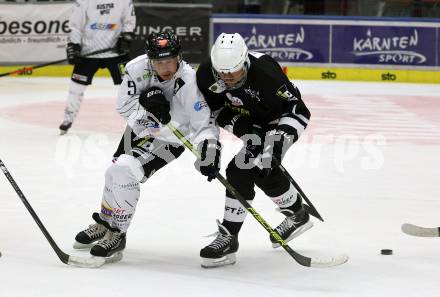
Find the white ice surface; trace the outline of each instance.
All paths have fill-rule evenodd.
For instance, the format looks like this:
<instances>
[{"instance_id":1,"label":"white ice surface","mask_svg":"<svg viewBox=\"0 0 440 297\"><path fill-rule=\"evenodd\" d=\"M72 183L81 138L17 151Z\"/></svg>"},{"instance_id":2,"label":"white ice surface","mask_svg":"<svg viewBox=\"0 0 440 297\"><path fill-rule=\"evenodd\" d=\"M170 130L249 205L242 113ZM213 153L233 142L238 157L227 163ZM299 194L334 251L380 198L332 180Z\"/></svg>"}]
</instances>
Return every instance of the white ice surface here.
<instances>
[{"instance_id":1,"label":"white ice surface","mask_svg":"<svg viewBox=\"0 0 440 297\"><path fill-rule=\"evenodd\" d=\"M290 244L293 249L308 256L329 256L347 252L351 258L348 263L337 268L319 269L301 267L281 249L272 250L266 231L249 215L240 234L240 246L236 265L208 270L200 268L199 249L213 239L201 237L216 231L215 219L223 216L224 190L218 181L208 183L193 168L194 157L188 152L155 175L141 187L141 197L133 223L129 230L124 258L121 262L95 269L80 269L64 265L60 262L28 212L2 173L0 179L0 252L0 296L5 297L174 296L241 296L418 297L440 297L440 238L414 238L401 233L400 225L405 222L434 227L440 225L440 133L440 85L320 82L298 81L304 99L312 111L312 123L300 142L291 149L283 162L324 217L324 223L315 220L315 227ZM48 78L0 78L0 157L59 246L67 253L86 256L87 252L74 251L71 246L76 233L92 222L91 213L99 210L104 171L119 140L123 126L113 110L116 90L109 79L97 79L87 91L80 116L68 136L59 137L57 127L62 119L62 107L67 91L68 80ZM274 228L282 219L282 215L276 212L271 201L259 190L253 204L256 209ZM223 170L240 143L225 135L225 152L222 160ZM107 115L112 128L101 131L93 128L93 118L98 119ZM20 116L15 115L17 105L28 106L28 112ZM382 256L379 251L384 248L394 249L394 256ZM45 109L46 103L54 108ZM95 100L98 104L87 105Z\"/></svg>"}]
</instances>

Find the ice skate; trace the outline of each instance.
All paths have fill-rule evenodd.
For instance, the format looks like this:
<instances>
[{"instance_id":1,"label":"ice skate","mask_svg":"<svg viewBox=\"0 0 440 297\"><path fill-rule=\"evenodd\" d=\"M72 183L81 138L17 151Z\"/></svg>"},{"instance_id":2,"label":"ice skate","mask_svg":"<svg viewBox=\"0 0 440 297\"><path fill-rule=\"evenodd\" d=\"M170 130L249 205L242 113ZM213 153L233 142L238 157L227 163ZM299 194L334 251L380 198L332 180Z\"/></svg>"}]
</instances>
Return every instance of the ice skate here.
<instances>
[{"instance_id":1,"label":"ice skate","mask_svg":"<svg viewBox=\"0 0 440 297\"><path fill-rule=\"evenodd\" d=\"M92 247L96 242L102 239L105 235L107 231L107 229L104 225L97 223L91 225L86 229L80 232L76 235L74 245L73 243L73 248L78 249L88 249Z\"/></svg>"},{"instance_id":2,"label":"ice skate","mask_svg":"<svg viewBox=\"0 0 440 297\"><path fill-rule=\"evenodd\" d=\"M312 227L313 227L313 223L310 219L309 214L302 208L295 213L291 210L287 209L280 210L286 217L280 225L275 228L275 229L280 235L282 239L286 242L288 242L306 231ZM275 239L270 236L270 239L272 243L272 247L275 248L279 247L280 245Z\"/></svg>"},{"instance_id":3,"label":"ice skate","mask_svg":"<svg viewBox=\"0 0 440 297\"><path fill-rule=\"evenodd\" d=\"M217 224L219 228L218 232L214 233L214 235L217 235L216 239L200 251L200 257L202 258L202 262L201 266L204 268L210 268L223 266L231 264L235 264L236 260L235 254L239 246L238 239L237 235L231 235L229 231L217 220Z\"/></svg>"},{"instance_id":4,"label":"ice skate","mask_svg":"<svg viewBox=\"0 0 440 297\"><path fill-rule=\"evenodd\" d=\"M90 252L93 256L100 257L106 257L106 263L116 262L122 259L123 253L122 253L125 248L126 244L126 234L117 230L108 230L103 239L99 241L91 248Z\"/></svg>"},{"instance_id":5,"label":"ice skate","mask_svg":"<svg viewBox=\"0 0 440 297\"><path fill-rule=\"evenodd\" d=\"M63 121L61 125L60 126L59 125L60 135L62 135L66 134L71 127L72 126L72 122L66 121L67 120Z\"/></svg>"}]
</instances>

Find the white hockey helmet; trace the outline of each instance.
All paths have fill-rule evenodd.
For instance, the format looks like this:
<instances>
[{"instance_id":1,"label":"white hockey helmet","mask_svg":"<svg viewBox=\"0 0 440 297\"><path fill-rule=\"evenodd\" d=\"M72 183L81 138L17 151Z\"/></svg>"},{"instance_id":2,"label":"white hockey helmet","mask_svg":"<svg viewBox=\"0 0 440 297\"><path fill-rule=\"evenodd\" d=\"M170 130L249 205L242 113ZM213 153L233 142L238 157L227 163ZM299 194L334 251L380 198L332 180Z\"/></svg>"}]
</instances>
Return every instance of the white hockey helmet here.
<instances>
[{"instance_id":1,"label":"white hockey helmet","mask_svg":"<svg viewBox=\"0 0 440 297\"><path fill-rule=\"evenodd\" d=\"M211 60L214 70L220 73L233 73L245 68L247 69L249 66L248 49L244 40L242 36L238 33L230 34L223 33L218 36L211 50Z\"/></svg>"}]
</instances>

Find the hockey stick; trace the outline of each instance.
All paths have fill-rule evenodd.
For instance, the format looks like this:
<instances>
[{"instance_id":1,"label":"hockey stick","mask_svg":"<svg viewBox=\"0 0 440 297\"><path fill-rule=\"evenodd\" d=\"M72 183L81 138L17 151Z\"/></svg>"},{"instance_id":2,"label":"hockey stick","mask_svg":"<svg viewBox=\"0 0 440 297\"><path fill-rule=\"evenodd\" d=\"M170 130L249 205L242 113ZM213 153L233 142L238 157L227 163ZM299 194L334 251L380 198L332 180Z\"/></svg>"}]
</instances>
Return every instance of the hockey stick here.
<instances>
[{"instance_id":1,"label":"hockey stick","mask_svg":"<svg viewBox=\"0 0 440 297\"><path fill-rule=\"evenodd\" d=\"M32 73L33 70L36 69L56 64L62 63L68 60L67 58L59 60L36 65L27 67L20 68L16 70L9 72L0 74L0 77L2 77L17 74L23 74L28 72ZM81 57L86 57L106 52L114 50L114 48L106 48L108 49L104 49L96 51L84 55Z\"/></svg>"},{"instance_id":2,"label":"hockey stick","mask_svg":"<svg viewBox=\"0 0 440 297\"><path fill-rule=\"evenodd\" d=\"M305 207L308 213L319 219L319 220L324 221L323 219L316 209L312 203L305 194L300 187L289 173L279 161L278 159L274 158L273 158L276 164L280 169L285 176L287 178L288 178L291 183L307 203L308 205Z\"/></svg>"},{"instance_id":3,"label":"hockey stick","mask_svg":"<svg viewBox=\"0 0 440 297\"><path fill-rule=\"evenodd\" d=\"M62 262L68 265L87 268L97 268L101 266L106 262L105 258L99 257L82 257L72 256L65 253L60 249L47 230L29 203L17 184L6 167L0 158L0 168L3 172L25 206L39 227L43 234L46 238L54 251Z\"/></svg>"},{"instance_id":4,"label":"hockey stick","mask_svg":"<svg viewBox=\"0 0 440 297\"><path fill-rule=\"evenodd\" d=\"M411 224L406 223L401 226L402 231L405 233L409 235L420 237L440 237L440 227L435 227L431 228L427 227L423 227Z\"/></svg>"},{"instance_id":5,"label":"hockey stick","mask_svg":"<svg viewBox=\"0 0 440 297\"><path fill-rule=\"evenodd\" d=\"M336 266L343 264L348 261L348 256L344 254L339 256L324 259L307 257L300 254L293 250L281 237L263 218L246 200L220 173L216 173L216 177L226 188L230 192L234 195L237 199L248 211L285 250L289 253L296 262L303 266L310 267L319 267L319 268ZM178 129L170 122L166 125L178 139L198 158L200 158L200 154Z\"/></svg>"}]
</instances>

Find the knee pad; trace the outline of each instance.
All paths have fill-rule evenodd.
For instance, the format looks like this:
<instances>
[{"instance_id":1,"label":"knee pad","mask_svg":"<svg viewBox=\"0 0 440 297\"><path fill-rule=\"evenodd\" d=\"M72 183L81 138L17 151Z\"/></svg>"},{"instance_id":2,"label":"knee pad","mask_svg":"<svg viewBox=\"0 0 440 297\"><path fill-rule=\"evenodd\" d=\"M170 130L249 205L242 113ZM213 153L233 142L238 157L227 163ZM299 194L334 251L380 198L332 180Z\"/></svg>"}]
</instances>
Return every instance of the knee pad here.
<instances>
[{"instance_id":1,"label":"knee pad","mask_svg":"<svg viewBox=\"0 0 440 297\"><path fill-rule=\"evenodd\" d=\"M106 175L110 175L113 179L118 178L129 179L130 177L135 179L138 182L142 182L144 179L144 173L141 162L132 156L123 154L118 157L115 163L110 166L106 171Z\"/></svg>"},{"instance_id":2,"label":"knee pad","mask_svg":"<svg viewBox=\"0 0 440 297\"><path fill-rule=\"evenodd\" d=\"M227 181L247 200L252 200L255 195L254 186L255 184L254 175L251 169L241 169L236 166L234 159L233 158L226 169L226 173ZM226 195L227 197L236 198L233 194L227 190Z\"/></svg>"},{"instance_id":3,"label":"knee pad","mask_svg":"<svg viewBox=\"0 0 440 297\"><path fill-rule=\"evenodd\" d=\"M87 87L87 85L81 84L74 81L70 81L69 90L69 94L82 98Z\"/></svg>"},{"instance_id":4,"label":"knee pad","mask_svg":"<svg viewBox=\"0 0 440 297\"><path fill-rule=\"evenodd\" d=\"M256 179L256 184L264 193L270 197L273 197L281 195L289 190L290 185L290 181L284 176L279 168L274 168L269 176L264 178L258 177Z\"/></svg>"}]
</instances>

